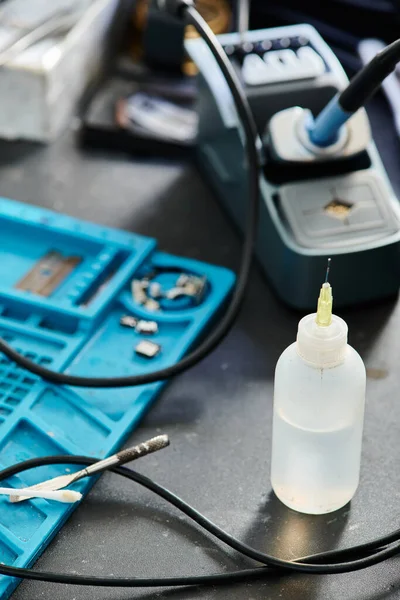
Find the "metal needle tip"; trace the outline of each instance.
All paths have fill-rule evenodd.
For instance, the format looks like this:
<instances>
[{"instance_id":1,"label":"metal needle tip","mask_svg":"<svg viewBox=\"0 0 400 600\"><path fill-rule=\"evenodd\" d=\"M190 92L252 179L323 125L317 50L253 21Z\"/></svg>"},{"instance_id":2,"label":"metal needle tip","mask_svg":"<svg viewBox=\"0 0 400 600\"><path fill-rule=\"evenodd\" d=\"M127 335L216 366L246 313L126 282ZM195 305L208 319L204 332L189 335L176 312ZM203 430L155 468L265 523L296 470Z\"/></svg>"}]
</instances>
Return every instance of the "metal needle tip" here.
<instances>
[{"instance_id":1,"label":"metal needle tip","mask_svg":"<svg viewBox=\"0 0 400 600\"><path fill-rule=\"evenodd\" d=\"M331 265L331 258L328 258L327 265L326 275L325 278L325 283L328 283L329 274Z\"/></svg>"}]
</instances>

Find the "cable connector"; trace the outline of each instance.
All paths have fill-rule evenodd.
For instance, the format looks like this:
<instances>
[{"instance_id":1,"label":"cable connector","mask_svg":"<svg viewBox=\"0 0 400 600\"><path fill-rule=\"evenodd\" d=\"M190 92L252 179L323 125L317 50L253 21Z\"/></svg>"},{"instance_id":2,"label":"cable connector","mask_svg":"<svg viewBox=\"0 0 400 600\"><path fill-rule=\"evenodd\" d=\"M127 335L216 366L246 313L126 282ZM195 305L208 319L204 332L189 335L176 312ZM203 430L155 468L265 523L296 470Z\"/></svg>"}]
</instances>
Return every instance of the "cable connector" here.
<instances>
[{"instance_id":1,"label":"cable connector","mask_svg":"<svg viewBox=\"0 0 400 600\"><path fill-rule=\"evenodd\" d=\"M156 4L159 9L160 10L168 13L172 16L178 17L179 18L183 18L184 13L187 8L195 6L193 0L156 0Z\"/></svg>"}]
</instances>

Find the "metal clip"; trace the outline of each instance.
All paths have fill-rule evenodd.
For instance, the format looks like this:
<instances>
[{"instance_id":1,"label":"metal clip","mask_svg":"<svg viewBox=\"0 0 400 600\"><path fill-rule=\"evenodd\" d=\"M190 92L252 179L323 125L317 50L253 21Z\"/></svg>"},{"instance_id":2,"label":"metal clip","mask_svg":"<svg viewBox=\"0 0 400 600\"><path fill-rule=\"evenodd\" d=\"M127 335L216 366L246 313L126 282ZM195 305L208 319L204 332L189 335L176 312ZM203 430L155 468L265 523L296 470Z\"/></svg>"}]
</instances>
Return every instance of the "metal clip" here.
<instances>
[{"instance_id":1,"label":"metal clip","mask_svg":"<svg viewBox=\"0 0 400 600\"><path fill-rule=\"evenodd\" d=\"M135 349L135 353L142 357L150 359L156 357L161 351L161 346L152 341L148 340L142 340L136 345Z\"/></svg>"},{"instance_id":2,"label":"metal clip","mask_svg":"<svg viewBox=\"0 0 400 600\"><path fill-rule=\"evenodd\" d=\"M152 335L158 333L159 328L158 327L158 323L155 321L140 320L136 322L135 331L138 333Z\"/></svg>"},{"instance_id":3,"label":"metal clip","mask_svg":"<svg viewBox=\"0 0 400 600\"><path fill-rule=\"evenodd\" d=\"M167 291L165 297L171 300L184 296L194 298L197 304L199 304L203 298L207 282L206 276L201 277L190 275L182 274L178 279L175 287Z\"/></svg>"},{"instance_id":4,"label":"metal clip","mask_svg":"<svg viewBox=\"0 0 400 600\"><path fill-rule=\"evenodd\" d=\"M130 315L125 315L120 318L120 325L127 328L136 329L137 326L139 322L138 319Z\"/></svg>"}]
</instances>

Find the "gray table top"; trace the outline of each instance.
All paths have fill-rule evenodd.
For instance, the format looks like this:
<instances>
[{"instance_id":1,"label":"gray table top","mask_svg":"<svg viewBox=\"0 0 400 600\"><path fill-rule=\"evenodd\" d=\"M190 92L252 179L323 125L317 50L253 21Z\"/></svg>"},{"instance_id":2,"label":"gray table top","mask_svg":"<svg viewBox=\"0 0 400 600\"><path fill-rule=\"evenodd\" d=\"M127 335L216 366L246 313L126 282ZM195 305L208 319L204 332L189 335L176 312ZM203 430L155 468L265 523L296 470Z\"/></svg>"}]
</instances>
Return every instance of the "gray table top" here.
<instances>
[{"instance_id":1,"label":"gray table top","mask_svg":"<svg viewBox=\"0 0 400 600\"><path fill-rule=\"evenodd\" d=\"M138 469L181 496L221 526L248 543L282 557L292 557L363 542L399 527L400 505L398 438L400 434L399 369L400 303L392 302L341 313L349 323L351 343L362 355L368 367L378 370L381 378L369 378L361 483L352 505L331 515L312 517L297 514L281 506L270 493L269 473L271 421L274 365L281 352L294 339L299 316L280 305L255 266L244 307L233 331L213 355L189 372L172 381L127 443L138 442L162 431L171 435L172 447L137 464ZM240 252L240 239L193 166L157 160L141 161L103 153L83 153L75 148L72 131L48 148L0 144L0 194L108 225L157 237L163 250L236 268ZM252 564L203 533L159 499L131 483L107 473L93 489L37 563L37 568L86 574L130 576L153 576L220 572L247 567ZM234 587L172 590L87 588L24 581L12 596L14 600L161 599L174 600L197 598L223 600L232 598L284 600L307 599L378 600L400 598L400 577L396 558L383 564L355 574L311 577L307 576L274 577L261 583L245 584ZM400 194L400 145L393 135L390 117L381 99L370 107L374 130L396 190Z\"/></svg>"}]
</instances>

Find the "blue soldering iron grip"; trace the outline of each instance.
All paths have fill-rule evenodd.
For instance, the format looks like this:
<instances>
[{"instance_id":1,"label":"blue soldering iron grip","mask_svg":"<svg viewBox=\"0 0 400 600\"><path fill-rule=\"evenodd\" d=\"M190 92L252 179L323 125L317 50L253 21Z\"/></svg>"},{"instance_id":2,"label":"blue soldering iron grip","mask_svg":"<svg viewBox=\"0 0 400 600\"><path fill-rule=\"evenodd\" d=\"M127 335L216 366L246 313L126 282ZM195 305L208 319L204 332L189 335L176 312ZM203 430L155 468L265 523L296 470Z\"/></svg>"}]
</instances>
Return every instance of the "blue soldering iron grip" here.
<instances>
[{"instance_id":1,"label":"blue soldering iron grip","mask_svg":"<svg viewBox=\"0 0 400 600\"><path fill-rule=\"evenodd\" d=\"M309 134L310 140L314 145L321 147L326 147L333 144L338 140L340 129L354 113L344 111L339 102L339 94L337 94L326 106L316 118L316 119L306 126Z\"/></svg>"}]
</instances>

